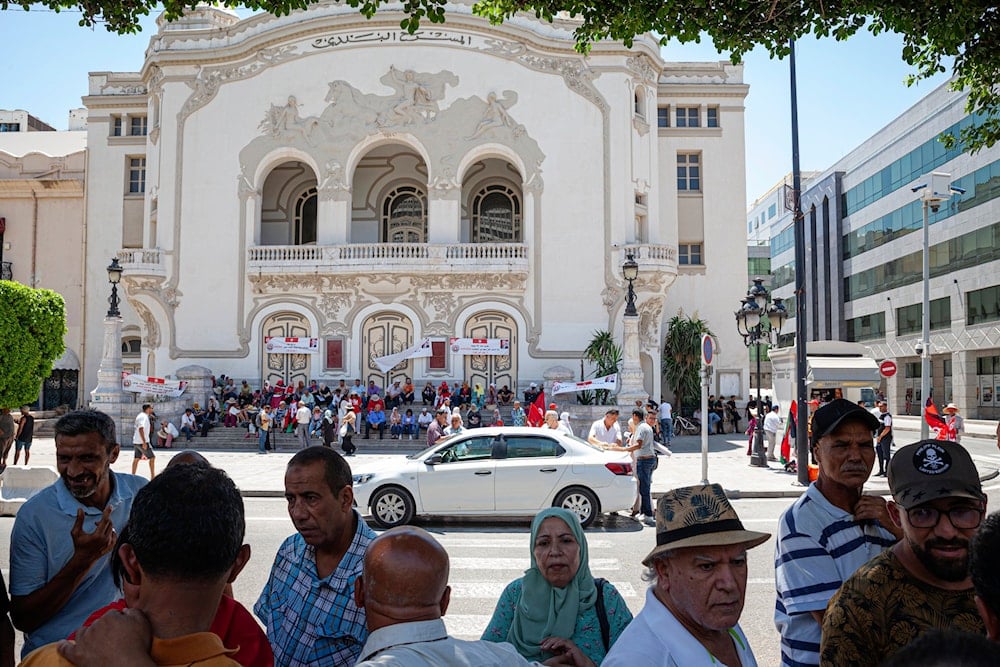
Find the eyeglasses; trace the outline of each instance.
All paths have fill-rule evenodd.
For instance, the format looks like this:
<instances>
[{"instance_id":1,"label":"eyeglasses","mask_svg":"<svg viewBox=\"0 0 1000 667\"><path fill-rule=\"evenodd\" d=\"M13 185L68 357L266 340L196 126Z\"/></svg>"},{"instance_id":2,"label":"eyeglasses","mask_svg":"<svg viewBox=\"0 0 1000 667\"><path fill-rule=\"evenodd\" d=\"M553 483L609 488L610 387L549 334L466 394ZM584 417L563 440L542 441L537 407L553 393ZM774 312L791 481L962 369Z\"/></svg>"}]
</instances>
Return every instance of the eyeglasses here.
<instances>
[{"instance_id":1,"label":"eyeglasses","mask_svg":"<svg viewBox=\"0 0 1000 667\"><path fill-rule=\"evenodd\" d=\"M958 506L946 511L942 511L932 507L916 507L907 510L907 516L911 525L917 528L927 529L936 527L942 514L946 514L953 526L957 529L974 529L979 527L985 512L979 508Z\"/></svg>"}]
</instances>

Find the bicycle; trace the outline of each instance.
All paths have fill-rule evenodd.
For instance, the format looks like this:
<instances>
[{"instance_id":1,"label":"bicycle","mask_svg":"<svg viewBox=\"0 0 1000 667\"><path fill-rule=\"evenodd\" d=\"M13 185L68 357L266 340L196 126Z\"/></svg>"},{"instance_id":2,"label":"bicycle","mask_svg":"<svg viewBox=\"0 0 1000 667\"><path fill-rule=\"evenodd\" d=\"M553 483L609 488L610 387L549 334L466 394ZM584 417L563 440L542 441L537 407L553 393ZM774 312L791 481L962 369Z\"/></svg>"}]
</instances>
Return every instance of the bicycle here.
<instances>
[{"instance_id":1,"label":"bicycle","mask_svg":"<svg viewBox=\"0 0 1000 667\"><path fill-rule=\"evenodd\" d=\"M701 427L690 420L679 415L673 416L673 429L675 434L683 434L694 435L700 433Z\"/></svg>"}]
</instances>

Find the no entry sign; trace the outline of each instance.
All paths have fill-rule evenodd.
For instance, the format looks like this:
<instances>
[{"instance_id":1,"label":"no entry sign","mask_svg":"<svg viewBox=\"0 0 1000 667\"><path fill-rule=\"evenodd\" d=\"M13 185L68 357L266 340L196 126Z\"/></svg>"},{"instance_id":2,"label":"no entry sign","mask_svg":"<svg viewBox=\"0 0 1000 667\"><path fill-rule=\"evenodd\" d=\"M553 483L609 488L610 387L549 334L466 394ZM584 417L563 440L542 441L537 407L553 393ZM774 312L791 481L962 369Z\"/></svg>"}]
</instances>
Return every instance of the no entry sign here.
<instances>
[{"instance_id":1,"label":"no entry sign","mask_svg":"<svg viewBox=\"0 0 1000 667\"><path fill-rule=\"evenodd\" d=\"M895 375L897 371L897 367L896 363L890 360L885 360L880 364L879 369L881 375L887 378Z\"/></svg>"}]
</instances>

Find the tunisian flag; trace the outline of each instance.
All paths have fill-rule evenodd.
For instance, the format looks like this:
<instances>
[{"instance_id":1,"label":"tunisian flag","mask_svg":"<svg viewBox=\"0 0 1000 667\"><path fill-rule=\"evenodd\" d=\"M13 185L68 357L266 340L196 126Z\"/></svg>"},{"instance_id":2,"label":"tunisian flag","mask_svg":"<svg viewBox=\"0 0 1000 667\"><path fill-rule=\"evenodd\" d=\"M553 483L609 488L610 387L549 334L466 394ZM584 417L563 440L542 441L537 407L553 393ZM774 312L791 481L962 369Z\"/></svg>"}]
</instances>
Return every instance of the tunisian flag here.
<instances>
[{"instance_id":1,"label":"tunisian flag","mask_svg":"<svg viewBox=\"0 0 1000 667\"><path fill-rule=\"evenodd\" d=\"M938 412L931 396L927 397L924 413L924 418L926 422L936 433L936 439L943 440L948 439L948 430L946 420Z\"/></svg>"},{"instance_id":2,"label":"tunisian flag","mask_svg":"<svg viewBox=\"0 0 1000 667\"><path fill-rule=\"evenodd\" d=\"M539 395L529 408L527 416L527 422L529 426L536 427L541 427L544 423L544 416L546 407L544 391L540 391Z\"/></svg>"}]
</instances>

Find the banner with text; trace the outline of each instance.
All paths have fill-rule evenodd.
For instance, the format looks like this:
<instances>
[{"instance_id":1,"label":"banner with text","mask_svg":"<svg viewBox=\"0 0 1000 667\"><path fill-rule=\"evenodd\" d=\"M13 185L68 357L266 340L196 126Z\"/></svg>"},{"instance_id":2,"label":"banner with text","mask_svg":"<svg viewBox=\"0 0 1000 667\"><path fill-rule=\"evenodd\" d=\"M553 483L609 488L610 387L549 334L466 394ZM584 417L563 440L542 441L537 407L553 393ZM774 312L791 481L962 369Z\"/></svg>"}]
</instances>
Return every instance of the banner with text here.
<instances>
[{"instance_id":1,"label":"banner with text","mask_svg":"<svg viewBox=\"0 0 1000 667\"><path fill-rule=\"evenodd\" d=\"M432 347L430 338L425 338L417 344L399 352L372 359L376 366L383 372L388 372L402 361L413 358L424 358L432 356Z\"/></svg>"},{"instance_id":2,"label":"banner with text","mask_svg":"<svg viewBox=\"0 0 1000 667\"><path fill-rule=\"evenodd\" d=\"M574 392L594 390L615 390L617 386L617 373L602 377L584 381L576 382L553 382L552 389L552 394L574 393Z\"/></svg>"},{"instance_id":3,"label":"banner with text","mask_svg":"<svg viewBox=\"0 0 1000 667\"><path fill-rule=\"evenodd\" d=\"M450 339L450 348L452 352L464 355L510 355L509 347L510 343L509 339L461 338L453 338Z\"/></svg>"},{"instance_id":4,"label":"banner with text","mask_svg":"<svg viewBox=\"0 0 1000 667\"><path fill-rule=\"evenodd\" d=\"M122 390L130 392L162 396L177 397L181 396L186 388L187 382L154 377L144 376L122 372Z\"/></svg>"},{"instance_id":5,"label":"banner with text","mask_svg":"<svg viewBox=\"0 0 1000 667\"><path fill-rule=\"evenodd\" d=\"M267 353L272 354L305 354L318 353L319 349L319 338L297 337L265 337L265 348Z\"/></svg>"}]
</instances>

